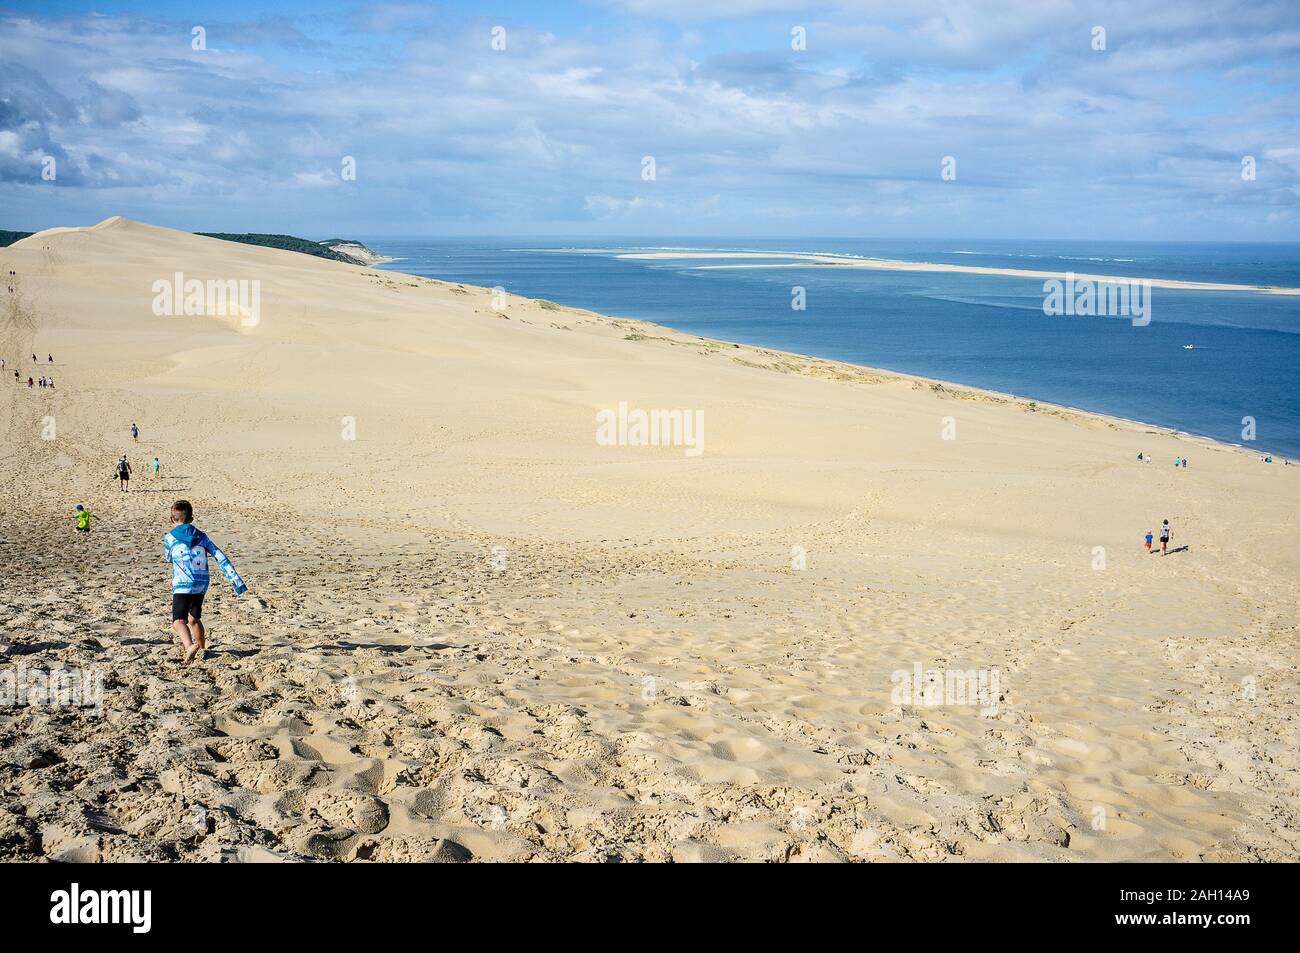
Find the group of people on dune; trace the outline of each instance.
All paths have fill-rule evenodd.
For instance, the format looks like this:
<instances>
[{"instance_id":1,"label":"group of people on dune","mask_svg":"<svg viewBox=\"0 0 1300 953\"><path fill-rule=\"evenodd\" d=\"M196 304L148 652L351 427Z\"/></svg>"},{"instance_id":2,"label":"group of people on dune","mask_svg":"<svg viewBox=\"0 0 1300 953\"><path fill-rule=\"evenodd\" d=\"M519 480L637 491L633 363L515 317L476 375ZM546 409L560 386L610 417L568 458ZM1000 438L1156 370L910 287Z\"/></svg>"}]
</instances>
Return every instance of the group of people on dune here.
<instances>
[{"instance_id":1,"label":"group of people on dune","mask_svg":"<svg viewBox=\"0 0 1300 953\"><path fill-rule=\"evenodd\" d=\"M38 380L29 375L26 381L28 388L36 387L53 389L55 385L52 376L42 375ZM16 385L22 383L20 373L16 368L13 373ZM0 371L7 369L7 359L0 357ZM47 358L47 363L53 365L55 361L51 353ZM31 357L34 364L40 363L37 355L33 353Z\"/></svg>"}]
</instances>

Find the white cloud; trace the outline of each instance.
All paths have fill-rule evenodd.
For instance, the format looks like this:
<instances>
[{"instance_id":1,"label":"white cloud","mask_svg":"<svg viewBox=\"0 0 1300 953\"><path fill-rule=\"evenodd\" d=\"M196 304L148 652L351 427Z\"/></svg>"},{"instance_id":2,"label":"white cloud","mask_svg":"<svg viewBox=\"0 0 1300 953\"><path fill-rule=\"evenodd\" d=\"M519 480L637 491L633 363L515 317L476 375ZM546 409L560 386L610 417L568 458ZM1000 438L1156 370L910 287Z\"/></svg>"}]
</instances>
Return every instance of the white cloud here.
<instances>
[{"instance_id":1,"label":"white cloud","mask_svg":"<svg viewBox=\"0 0 1300 953\"><path fill-rule=\"evenodd\" d=\"M362 21L333 21L331 30L348 29L346 48L331 44L332 31L278 21L208 26L209 50L191 50L189 25L144 17L0 18L0 203L41 216L27 224L52 224L49 215L94 216L110 201L131 200L131 213L148 218L150 205L187 206L209 224L280 230L304 221L320 232L471 222L500 232L573 228L630 218L667 233L704 220L718 232L793 230L817 234L893 217L924 235L955 229L1007 235L1070 204L1087 206L1089 227L1119 235L1141 220L1185 238L1182 221L1196 221L1208 237L1256 235L1300 183L1293 117L1300 71L1285 64L1300 50L1300 12L1279 3L1256 4L1250 17L1231 18L1225 2L1101 3L1080 16L1065 2L995 3L722 0L720 4L623 0L609 3L616 26L551 22L543 6L509 28L509 51L492 51L484 21L460 22L436 7L408 2L369 8ZM30 156L48 151L60 158L61 189L29 201ZM1242 154L1256 154L1272 168L1248 191L1233 182ZM333 190L343 154L358 158L358 181ZM808 27L808 52L788 50L788 23ZM1097 54L1087 44L1093 22L1107 25L1108 51ZM659 176L651 189L640 183L640 159L655 155ZM942 183L938 161L958 157L958 182ZM1295 217L1272 218L1275 238L1294 237ZM687 24L663 29L646 25L665 18Z\"/></svg>"}]
</instances>

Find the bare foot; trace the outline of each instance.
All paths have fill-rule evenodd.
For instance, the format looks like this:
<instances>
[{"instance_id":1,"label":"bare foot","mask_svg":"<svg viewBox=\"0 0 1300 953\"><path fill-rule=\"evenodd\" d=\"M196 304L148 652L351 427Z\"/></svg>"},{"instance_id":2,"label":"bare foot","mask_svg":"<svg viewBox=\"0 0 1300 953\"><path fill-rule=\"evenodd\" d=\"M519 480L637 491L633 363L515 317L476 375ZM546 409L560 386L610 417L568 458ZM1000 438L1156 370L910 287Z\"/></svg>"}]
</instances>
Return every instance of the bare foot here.
<instances>
[{"instance_id":1,"label":"bare foot","mask_svg":"<svg viewBox=\"0 0 1300 953\"><path fill-rule=\"evenodd\" d=\"M191 646L185 650L182 662L182 667L186 667L193 661L195 657L201 650L201 646L196 644Z\"/></svg>"}]
</instances>

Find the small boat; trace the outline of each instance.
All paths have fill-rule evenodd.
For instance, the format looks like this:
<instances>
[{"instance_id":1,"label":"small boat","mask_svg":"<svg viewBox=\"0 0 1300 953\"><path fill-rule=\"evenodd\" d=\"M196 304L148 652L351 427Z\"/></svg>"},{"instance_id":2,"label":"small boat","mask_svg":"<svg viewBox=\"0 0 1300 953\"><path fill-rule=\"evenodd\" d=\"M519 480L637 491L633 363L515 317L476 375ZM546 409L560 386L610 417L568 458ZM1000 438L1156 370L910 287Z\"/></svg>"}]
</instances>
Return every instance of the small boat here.
<instances>
[{"instance_id":1,"label":"small boat","mask_svg":"<svg viewBox=\"0 0 1300 953\"><path fill-rule=\"evenodd\" d=\"M1191 344L1186 344L1188 345L1183 345L1183 349L1190 350L1191 350L1195 349L1195 345Z\"/></svg>"}]
</instances>

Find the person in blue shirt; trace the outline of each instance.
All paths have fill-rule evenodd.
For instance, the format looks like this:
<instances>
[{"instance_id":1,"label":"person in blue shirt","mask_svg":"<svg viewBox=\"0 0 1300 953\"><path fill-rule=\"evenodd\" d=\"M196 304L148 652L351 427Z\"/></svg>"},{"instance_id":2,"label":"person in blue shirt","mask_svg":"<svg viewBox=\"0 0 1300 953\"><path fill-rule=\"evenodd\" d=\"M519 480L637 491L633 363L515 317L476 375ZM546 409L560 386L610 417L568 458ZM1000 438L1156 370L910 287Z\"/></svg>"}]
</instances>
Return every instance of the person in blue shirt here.
<instances>
[{"instance_id":1,"label":"person in blue shirt","mask_svg":"<svg viewBox=\"0 0 1300 953\"><path fill-rule=\"evenodd\" d=\"M188 500L178 500L171 507L172 530L164 537L165 556L172 568L172 627L182 643L184 654L182 664L187 665L202 654L206 647L206 634L201 618L203 600L209 586L209 557L215 560L237 595L247 592L247 587L224 552L204 533L193 525L193 508Z\"/></svg>"}]
</instances>

